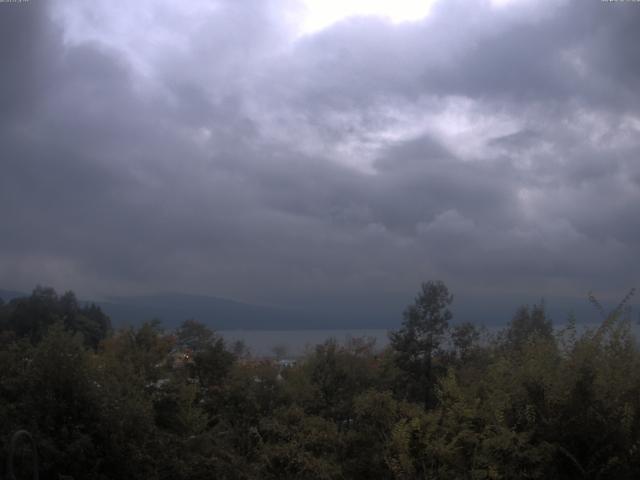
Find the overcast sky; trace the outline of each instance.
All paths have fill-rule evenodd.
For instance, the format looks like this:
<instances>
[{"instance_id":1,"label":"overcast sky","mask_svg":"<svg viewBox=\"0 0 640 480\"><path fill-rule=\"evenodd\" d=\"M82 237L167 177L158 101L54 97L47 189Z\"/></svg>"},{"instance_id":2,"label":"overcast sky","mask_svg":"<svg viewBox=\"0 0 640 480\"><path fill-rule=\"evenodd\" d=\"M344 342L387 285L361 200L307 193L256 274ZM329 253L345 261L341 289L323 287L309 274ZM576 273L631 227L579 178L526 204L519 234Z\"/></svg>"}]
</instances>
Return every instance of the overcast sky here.
<instances>
[{"instance_id":1,"label":"overcast sky","mask_svg":"<svg viewBox=\"0 0 640 480\"><path fill-rule=\"evenodd\" d=\"M550 0L329 1L275 0L182 1L32 0L22 3L0 3L0 288L30 290L37 283L75 290L82 298L171 291L204 294L259 303L287 304L303 297L376 299L389 295L413 295L422 280L443 279L455 293L481 295L580 296L591 290L616 297L638 283L640 261L640 3Z\"/></svg>"}]
</instances>

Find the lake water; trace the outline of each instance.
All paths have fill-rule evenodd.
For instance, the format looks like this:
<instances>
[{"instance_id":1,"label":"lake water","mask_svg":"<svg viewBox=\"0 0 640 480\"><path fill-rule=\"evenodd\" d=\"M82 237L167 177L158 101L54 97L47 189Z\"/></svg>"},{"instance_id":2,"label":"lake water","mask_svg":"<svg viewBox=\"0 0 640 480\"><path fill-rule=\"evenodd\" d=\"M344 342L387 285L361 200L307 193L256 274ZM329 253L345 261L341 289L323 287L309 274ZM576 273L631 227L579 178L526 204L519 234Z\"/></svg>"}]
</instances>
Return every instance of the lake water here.
<instances>
[{"instance_id":1,"label":"lake water","mask_svg":"<svg viewBox=\"0 0 640 480\"><path fill-rule=\"evenodd\" d=\"M272 330L221 330L217 332L230 344L239 340L243 341L250 350L251 354L255 356L274 356L274 347L283 348L286 357L297 357L332 337L342 344L350 338L356 338L367 337L375 339L375 348L382 349L388 345L389 341L388 334L390 330L384 329L353 329L337 330L286 330L282 331ZM640 339L640 325L636 322L632 322L632 329L637 339ZM595 328L600 324L589 323L577 325L579 332L587 328ZM489 334L496 333L505 326L490 326L486 329ZM556 328L562 328L564 325L556 325Z\"/></svg>"},{"instance_id":2,"label":"lake water","mask_svg":"<svg viewBox=\"0 0 640 480\"><path fill-rule=\"evenodd\" d=\"M288 330L280 331L258 330L222 330L218 332L229 344L242 339L254 356L272 356L274 347L283 347L287 357L295 357L303 355L308 350L332 337L339 342L344 342L350 338L369 337L375 339L377 348L383 349L388 343L388 329L356 329L352 330Z\"/></svg>"}]
</instances>

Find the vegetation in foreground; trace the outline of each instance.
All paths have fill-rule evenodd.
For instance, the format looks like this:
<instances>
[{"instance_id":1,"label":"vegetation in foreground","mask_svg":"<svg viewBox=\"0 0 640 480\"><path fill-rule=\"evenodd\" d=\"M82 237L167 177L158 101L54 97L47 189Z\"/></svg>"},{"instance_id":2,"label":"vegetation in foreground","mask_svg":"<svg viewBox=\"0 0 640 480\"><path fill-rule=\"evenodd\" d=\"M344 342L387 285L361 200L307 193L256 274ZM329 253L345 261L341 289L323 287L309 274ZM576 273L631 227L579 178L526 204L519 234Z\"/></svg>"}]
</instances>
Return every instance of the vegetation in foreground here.
<instances>
[{"instance_id":1,"label":"vegetation in foreground","mask_svg":"<svg viewBox=\"0 0 640 480\"><path fill-rule=\"evenodd\" d=\"M107 317L96 307L81 307L71 292L60 296L50 289L37 288L30 297L0 304L0 452L5 457L12 431L25 428L33 434L39 449L41 478L58 479L63 474L78 479L444 479L640 479L640 351L630 329L630 320L618 309L596 329L578 332L573 321L561 331L554 331L542 305L520 308L502 333L490 339L471 324L450 326L452 297L442 282L427 282L405 312L402 327L391 335L391 345L380 353L367 339L354 339L343 346L328 340L291 367L250 357L239 344L231 348L202 324L188 320L175 332L164 331L158 322L148 322L137 328L112 331ZM16 463L24 478L29 478L29 453L26 446Z\"/></svg>"}]
</instances>

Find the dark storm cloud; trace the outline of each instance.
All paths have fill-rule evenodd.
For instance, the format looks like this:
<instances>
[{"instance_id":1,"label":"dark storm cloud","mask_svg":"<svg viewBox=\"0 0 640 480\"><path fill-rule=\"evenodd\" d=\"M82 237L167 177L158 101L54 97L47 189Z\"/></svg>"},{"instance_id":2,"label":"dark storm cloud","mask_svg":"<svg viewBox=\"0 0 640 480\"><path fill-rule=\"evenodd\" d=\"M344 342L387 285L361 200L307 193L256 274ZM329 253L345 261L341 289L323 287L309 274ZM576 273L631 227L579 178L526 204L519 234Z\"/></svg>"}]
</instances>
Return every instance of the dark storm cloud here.
<instances>
[{"instance_id":1,"label":"dark storm cloud","mask_svg":"<svg viewBox=\"0 0 640 480\"><path fill-rule=\"evenodd\" d=\"M2 39L0 46L0 55L3 65L3 72L0 78L0 109L3 113L0 122L10 119L19 120L30 114L35 103L49 92L46 76L51 72L42 66L48 57L57 53L55 43L56 35L55 28L49 23L45 12L39 9L39 5L32 5L21 8L3 8L0 18L0 35Z\"/></svg>"},{"instance_id":2,"label":"dark storm cloud","mask_svg":"<svg viewBox=\"0 0 640 480\"><path fill-rule=\"evenodd\" d=\"M6 287L28 288L38 281L98 294L178 290L265 301L288 301L300 294L411 292L420 280L441 277L456 287L566 294L588 289L628 287L636 274L640 232L635 219L640 193L640 115L637 96L640 10L637 5L590 2L521 2L496 10L487 2L439 2L424 21L396 25L377 18L348 19L323 31L293 40L281 12L292 4L281 2L218 2L190 24L165 2L153 12L171 27L157 51L145 44L133 50L119 37L109 41L85 32L85 40L68 39L69 24L51 17L62 4L0 4L0 52L5 68L0 80L1 195L0 280ZM116 20L128 12L112 10Z\"/></svg>"}]
</instances>

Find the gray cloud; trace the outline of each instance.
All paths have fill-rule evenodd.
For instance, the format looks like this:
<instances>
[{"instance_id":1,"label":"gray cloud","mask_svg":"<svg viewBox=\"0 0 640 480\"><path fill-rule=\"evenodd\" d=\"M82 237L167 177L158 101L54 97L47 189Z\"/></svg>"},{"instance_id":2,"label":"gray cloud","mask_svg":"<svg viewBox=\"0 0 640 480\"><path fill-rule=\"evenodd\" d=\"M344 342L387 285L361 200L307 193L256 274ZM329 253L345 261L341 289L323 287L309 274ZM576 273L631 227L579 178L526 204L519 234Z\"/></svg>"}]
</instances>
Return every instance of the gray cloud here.
<instances>
[{"instance_id":1,"label":"gray cloud","mask_svg":"<svg viewBox=\"0 0 640 480\"><path fill-rule=\"evenodd\" d=\"M402 294L413 291L422 279L443 278L460 291L574 295L592 288L616 292L637 280L640 230L636 219L640 193L640 108L637 100L639 7L635 4L588 2L517 2L496 11L488 2L437 2L430 16L420 22L395 24L376 18L351 18L320 32L297 38L282 15L294 2L218 2L189 16L176 4L143 2L132 13L101 1L94 5L110 22L99 23L81 3L0 4L0 54L6 69L0 79L0 218L0 283L7 288L28 288L39 282L77 290L86 296L175 290L273 303L293 303L299 297ZM147 35L114 36L130 17L144 23Z\"/></svg>"}]
</instances>

